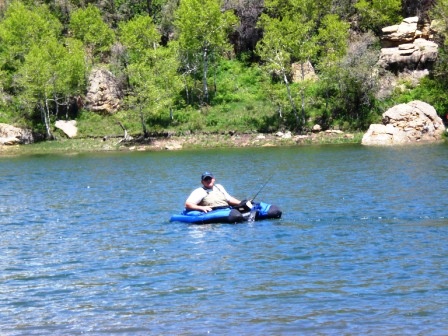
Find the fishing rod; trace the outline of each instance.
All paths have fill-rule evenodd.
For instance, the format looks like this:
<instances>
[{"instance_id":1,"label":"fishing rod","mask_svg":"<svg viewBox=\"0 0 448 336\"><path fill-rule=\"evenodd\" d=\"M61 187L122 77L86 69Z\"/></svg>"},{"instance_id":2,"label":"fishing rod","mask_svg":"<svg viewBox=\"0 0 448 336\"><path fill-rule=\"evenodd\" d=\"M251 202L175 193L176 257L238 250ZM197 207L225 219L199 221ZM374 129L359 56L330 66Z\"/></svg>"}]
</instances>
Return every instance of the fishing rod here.
<instances>
[{"instance_id":1,"label":"fishing rod","mask_svg":"<svg viewBox=\"0 0 448 336\"><path fill-rule=\"evenodd\" d=\"M274 175L275 172L270 175L270 176L261 187L258 191L249 201L251 202L255 200L255 199L264 188L267 185Z\"/></svg>"}]
</instances>

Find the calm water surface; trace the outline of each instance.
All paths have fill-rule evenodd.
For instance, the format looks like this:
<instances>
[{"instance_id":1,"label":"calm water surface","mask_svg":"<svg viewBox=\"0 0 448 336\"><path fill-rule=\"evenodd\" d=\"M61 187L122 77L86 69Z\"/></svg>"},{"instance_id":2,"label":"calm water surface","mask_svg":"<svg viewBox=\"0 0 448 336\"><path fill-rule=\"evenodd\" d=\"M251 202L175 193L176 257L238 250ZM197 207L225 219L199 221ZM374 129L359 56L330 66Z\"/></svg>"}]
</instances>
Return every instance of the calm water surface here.
<instances>
[{"instance_id":1,"label":"calm water surface","mask_svg":"<svg viewBox=\"0 0 448 336\"><path fill-rule=\"evenodd\" d=\"M275 335L448 335L448 204L446 190L448 179L448 145L404 148L369 148L356 145L114 154L53 155L0 158L0 226L0 335L200 335L204 334ZM169 222L170 215L181 211L187 194L198 184L203 170L211 170L230 193L239 198L250 198L273 175L257 199L279 205L284 211L283 219L235 225L191 225Z\"/></svg>"}]
</instances>

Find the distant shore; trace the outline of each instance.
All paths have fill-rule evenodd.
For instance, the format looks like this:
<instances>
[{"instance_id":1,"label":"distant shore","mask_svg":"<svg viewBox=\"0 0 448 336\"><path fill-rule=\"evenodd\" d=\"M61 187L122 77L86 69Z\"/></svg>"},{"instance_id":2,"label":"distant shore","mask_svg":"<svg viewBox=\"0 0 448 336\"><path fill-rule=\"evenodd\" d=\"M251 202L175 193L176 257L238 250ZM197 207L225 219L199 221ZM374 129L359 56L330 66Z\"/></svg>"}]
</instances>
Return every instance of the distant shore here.
<instances>
[{"instance_id":1,"label":"distant shore","mask_svg":"<svg viewBox=\"0 0 448 336\"><path fill-rule=\"evenodd\" d=\"M361 143L362 133L346 133L339 131L325 131L327 132L312 133L305 135L298 135L280 132L273 134L256 133L244 134L209 134L201 133L179 136L175 135L167 136L152 137L145 139L134 139L126 142L121 138L117 137L111 138L96 138L60 139L53 141L47 141L28 145L0 146L0 156L14 155L49 154L96 152L127 151L156 151L209 148L231 148L254 147L275 147L301 145L326 144L357 143Z\"/></svg>"}]
</instances>

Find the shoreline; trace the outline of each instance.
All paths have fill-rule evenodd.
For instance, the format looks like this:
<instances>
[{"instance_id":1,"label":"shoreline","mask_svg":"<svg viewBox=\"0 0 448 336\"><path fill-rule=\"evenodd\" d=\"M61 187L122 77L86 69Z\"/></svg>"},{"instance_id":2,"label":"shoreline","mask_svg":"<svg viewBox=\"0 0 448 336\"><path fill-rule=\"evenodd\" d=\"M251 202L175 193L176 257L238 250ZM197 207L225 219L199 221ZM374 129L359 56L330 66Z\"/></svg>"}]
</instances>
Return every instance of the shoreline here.
<instances>
[{"instance_id":1,"label":"shoreline","mask_svg":"<svg viewBox=\"0 0 448 336\"><path fill-rule=\"evenodd\" d=\"M0 156L8 156L40 154L48 154L102 152L150 151L175 151L193 149L230 148L261 147L274 147L331 144L350 144L361 143L363 133L345 133L341 131L332 130L318 133L312 133L305 135L294 135L288 132L284 133L278 132L274 134L256 133L242 134L238 133L232 134L214 134L200 133L180 136L176 135L155 137L144 139L134 139L124 142L122 137L112 138L86 138L60 139L53 141L47 141L26 145L0 146Z\"/></svg>"}]
</instances>

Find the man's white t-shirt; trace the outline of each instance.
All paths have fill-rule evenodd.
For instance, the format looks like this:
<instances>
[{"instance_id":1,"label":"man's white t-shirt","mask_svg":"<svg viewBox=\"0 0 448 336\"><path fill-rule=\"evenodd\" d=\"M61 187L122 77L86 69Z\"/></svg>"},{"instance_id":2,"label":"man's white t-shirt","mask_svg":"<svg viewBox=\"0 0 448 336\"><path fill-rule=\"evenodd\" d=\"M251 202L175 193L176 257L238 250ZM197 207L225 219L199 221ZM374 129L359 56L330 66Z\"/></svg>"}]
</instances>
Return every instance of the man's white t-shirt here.
<instances>
[{"instance_id":1,"label":"man's white t-shirt","mask_svg":"<svg viewBox=\"0 0 448 336\"><path fill-rule=\"evenodd\" d=\"M209 192L213 190L213 191L217 189L223 194L224 194L226 200L228 201L231 197L227 192L223 186L219 184L215 184L212 189L206 189L202 187L196 188L198 189L193 190L189 197L187 198L186 203L189 203L198 204L202 201L204 197L206 197Z\"/></svg>"}]
</instances>

